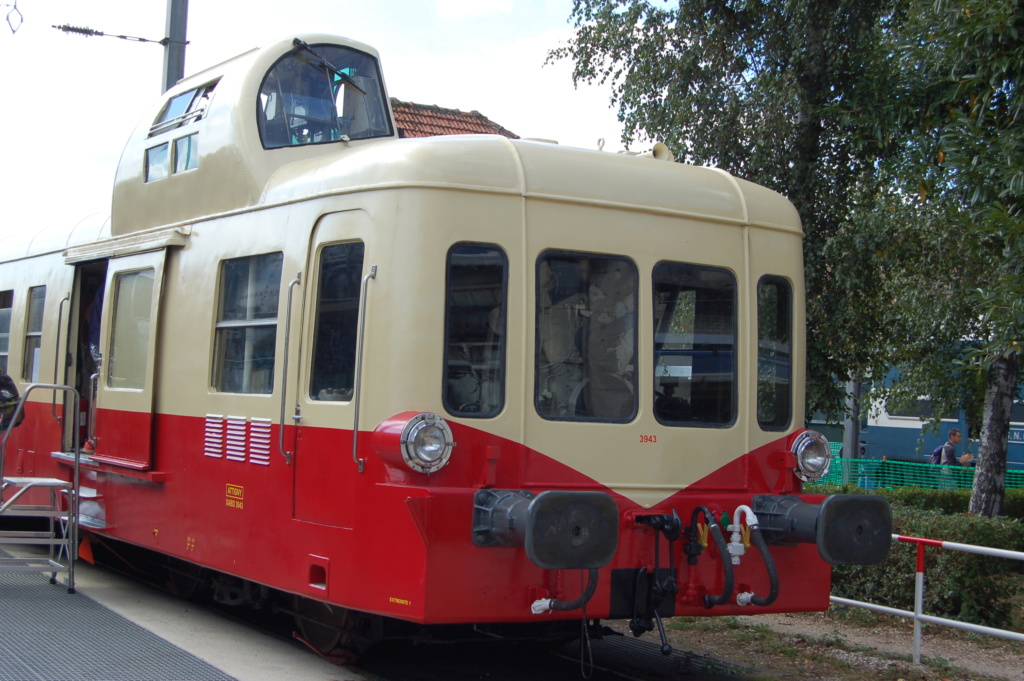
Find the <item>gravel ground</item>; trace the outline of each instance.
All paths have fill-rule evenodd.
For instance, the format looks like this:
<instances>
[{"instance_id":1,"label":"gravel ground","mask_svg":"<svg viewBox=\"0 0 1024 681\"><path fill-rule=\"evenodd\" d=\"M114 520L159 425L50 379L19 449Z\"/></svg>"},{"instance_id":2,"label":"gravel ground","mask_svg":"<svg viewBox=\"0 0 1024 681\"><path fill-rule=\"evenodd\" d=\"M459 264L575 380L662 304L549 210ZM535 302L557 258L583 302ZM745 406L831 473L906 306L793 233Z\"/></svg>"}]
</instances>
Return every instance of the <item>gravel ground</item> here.
<instances>
[{"instance_id":1,"label":"gravel ground","mask_svg":"<svg viewBox=\"0 0 1024 681\"><path fill-rule=\"evenodd\" d=\"M974 681L991 680L1024 681L1024 644L937 626L925 626L922 642L922 666L913 666L913 623L909 620L875 616L843 618L822 613L803 613L719 618L677 618L666 621L670 642L675 648L713 657L749 670L749 677L761 680L792 679L813 679L817 681L852 681L872 678L878 681Z\"/></svg>"}]
</instances>

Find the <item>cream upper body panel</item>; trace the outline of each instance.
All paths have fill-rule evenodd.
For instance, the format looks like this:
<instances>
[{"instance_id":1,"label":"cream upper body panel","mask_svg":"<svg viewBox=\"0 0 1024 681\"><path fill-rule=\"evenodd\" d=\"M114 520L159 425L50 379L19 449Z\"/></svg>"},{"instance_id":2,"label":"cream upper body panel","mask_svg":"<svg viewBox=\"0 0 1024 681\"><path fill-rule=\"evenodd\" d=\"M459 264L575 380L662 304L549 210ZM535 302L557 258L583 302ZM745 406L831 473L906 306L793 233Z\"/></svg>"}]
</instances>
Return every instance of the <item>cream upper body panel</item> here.
<instances>
[{"instance_id":1,"label":"cream upper body panel","mask_svg":"<svg viewBox=\"0 0 1024 681\"><path fill-rule=\"evenodd\" d=\"M265 149L257 118L263 84L270 70L283 57L301 50L289 39L244 54L181 81L150 108L127 142L118 167L113 194L112 229L114 236L190 220L197 216L209 216L258 206L268 178L280 167L300 160L334 155L348 146L357 147L372 140L353 139L345 142L301 144ZM339 37L314 34L295 38L310 46L339 45L378 61L377 51L367 45ZM207 100L161 126L175 99L194 91ZM186 167L184 172L174 172L176 146L193 135L192 144L187 147L196 156L195 167ZM155 180L147 177L151 162L146 158L161 149L171 167L165 176ZM379 95L386 113L388 134L375 134L375 139L394 137L395 128L381 78Z\"/></svg>"}]
</instances>

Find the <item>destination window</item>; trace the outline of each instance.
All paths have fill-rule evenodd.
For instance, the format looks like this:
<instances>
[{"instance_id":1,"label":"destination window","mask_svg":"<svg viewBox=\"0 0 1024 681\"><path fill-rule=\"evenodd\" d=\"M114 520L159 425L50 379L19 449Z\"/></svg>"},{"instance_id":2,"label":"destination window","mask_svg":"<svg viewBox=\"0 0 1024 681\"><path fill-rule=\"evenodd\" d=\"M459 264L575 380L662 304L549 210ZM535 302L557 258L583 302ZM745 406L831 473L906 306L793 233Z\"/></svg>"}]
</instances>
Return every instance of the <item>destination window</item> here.
<instances>
[{"instance_id":1,"label":"destination window","mask_svg":"<svg viewBox=\"0 0 1024 681\"><path fill-rule=\"evenodd\" d=\"M361 281L365 246L360 242L326 245L320 252L310 392L310 399L326 401L350 401L353 393Z\"/></svg>"},{"instance_id":2,"label":"destination window","mask_svg":"<svg viewBox=\"0 0 1024 681\"><path fill-rule=\"evenodd\" d=\"M537 325L535 381L535 408L542 417L555 420L629 422L638 412L637 381L637 302L638 276L635 264L624 257L550 251L542 254L537 263Z\"/></svg>"},{"instance_id":3,"label":"destination window","mask_svg":"<svg viewBox=\"0 0 1024 681\"><path fill-rule=\"evenodd\" d=\"M469 244L459 244L449 251L447 262L445 329L445 377L443 396L446 410L452 415L471 417L489 417L497 415L505 404L505 363L507 259L503 251L496 246Z\"/></svg>"},{"instance_id":4,"label":"destination window","mask_svg":"<svg viewBox=\"0 0 1024 681\"><path fill-rule=\"evenodd\" d=\"M680 263L661 262L654 269L654 413L659 422L672 426L722 427L733 423L736 413L736 284L734 275L726 269Z\"/></svg>"},{"instance_id":5,"label":"destination window","mask_svg":"<svg viewBox=\"0 0 1024 681\"><path fill-rule=\"evenodd\" d=\"M789 282L781 277L767 276L761 279L758 285L758 350L757 405L758 422L763 430L784 430L790 426L792 409L792 290Z\"/></svg>"},{"instance_id":6,"label":"destination window","mask_svg":"<svg viewBox=\"0 0 1024 681\"><path fill-rule=\"evenodd\" d=\"M232 393L268 394L273 393L277 322L283 255L279 252L227 260L221 264L218 310L214 356L213 383L216 390Z\"/></svg>"}]
</instances>

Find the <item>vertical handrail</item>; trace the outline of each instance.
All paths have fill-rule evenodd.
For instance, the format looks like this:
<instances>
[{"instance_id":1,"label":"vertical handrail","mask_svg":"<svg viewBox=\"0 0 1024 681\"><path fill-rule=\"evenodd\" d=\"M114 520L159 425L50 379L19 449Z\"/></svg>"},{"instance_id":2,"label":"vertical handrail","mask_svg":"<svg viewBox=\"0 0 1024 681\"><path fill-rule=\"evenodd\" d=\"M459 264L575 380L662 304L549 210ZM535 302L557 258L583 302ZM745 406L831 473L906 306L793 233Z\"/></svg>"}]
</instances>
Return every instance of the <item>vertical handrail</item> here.
<instances>
[{"instance_id":1,"label":"vertical handrail","mask_svg":"<svg viewBox=\"0 0 1024 681\"><path fill-rule=\"evenodd\" d=\"M70 302L70 292L60 301L59 307L57 332L56 337L58 339L55 345L55 354L53 384L58 384L58 372L60 364L60 331L63 324L64 304ZM56 392L54 390L51 407L51 416L61 424L62 419L56 413ZM64 441L64 434L62 428L60 440L62 446ZM77 410L80 405L76 405Z\"/></svg>"},{"instance_id":2,"label":"vertical handrail","mask_svg":"<svg viewBox=\"0 0 1024 681\"><path fill-rule=\"evenodd\" d=\"M279 434L278 443L279 451L285 458L286 465L290 465L291 456L294 452L286 450L284 444L285 418L288 384L287 380L288 374L290 335L292 316L293 287L301 284L301 272L297 272L295 279L289 282L287 292L286 317L285 324L284 351L281 393L279 423ZM299 420L296 415L295 420Z\"/></svg>"},{"instance_id":3,"label":"vertical handrail","mask_svg":"<svg viewBox=\"0 0 1024 681\"><path fill-rule=\"evenodd\" d=\"M95 442L95 428L96 404L98 397L98 382L100 374L98 371L90 376L90 393L88 418L87 439Z\"/></svg>"},{"instance_id":4,"label":"vertical handrail","mask_svg":"<svg viewBox=\"0 0 1024 681\"><path fill-rule=\"evenodd\" d=\"M361 379L362 357L364 334L366 320L365 311L368 294L368 284L370 279L375 279L378 266L372 265L368 274L363 277L361 285L359 313L359 323L356 350L356 361L353 390L354 417L353 436L353 447L352 451L353 461L357 464L359 474L363 473L365 461L358 456L358 443Z\"/></svg>"}]
</instances>

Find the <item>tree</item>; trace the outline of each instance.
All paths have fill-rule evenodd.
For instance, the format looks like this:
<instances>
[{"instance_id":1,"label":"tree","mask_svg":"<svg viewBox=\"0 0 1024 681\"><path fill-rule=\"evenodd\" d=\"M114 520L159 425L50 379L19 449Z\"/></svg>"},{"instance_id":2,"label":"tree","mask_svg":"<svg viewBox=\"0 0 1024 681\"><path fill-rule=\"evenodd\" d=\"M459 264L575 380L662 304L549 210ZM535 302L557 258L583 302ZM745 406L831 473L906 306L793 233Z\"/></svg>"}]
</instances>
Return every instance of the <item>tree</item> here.
<instances>
[{"instance_id":1,"label":"tree","mask_svg":"<svg viewBox=\"0 0 1024 681\"><path fill-rule=\"evenodd\" d=\"M1008 414L1017 387L1024 332L1024 232L1024 134L1019 83L1024 64L1020 0L682 0L675 6L647 0L575 0L572 14L577 36L549 57L574 59L576 81L610 83L628 144L640 136L661 139L688 162L713 164L788 195L804 219L808 322L808 408L835 414L842 397L841 381L849 375L882 375L894 365L901 369L899 382L886 390L889 397L928 395L949 409L972 409L984 402L982 440L971 510L989 516L1001 511L1005 475Z\"/></svg>"},{"instance_id":2,"label":"tree","mask_svg":"<svg viewBox=\"0 0 1024 681\"><path fill-rule=\"evenodd\" d=\"M970 511L989 517L1001 513L1004 493L1010 411L1019 386L1019 371L1024 342L1024 94L1020 91L1024 69L1024 8L1019 0L915 0L910 4L900 52L907 101L919 102L916 127L906 138L905 147L917 152L905 155L898 173L918 185L921 196L956 208L949 220L949 229L957 238L956 248L972 287L949 292L964 297L969 309L968 316L948 325L959 333L966 361L983 375L984 397L980 446Z\"/></svg>"},{"instance_id":3,"label":"tree","mask_svg":"<svg viewBox=\"0 0 1024 681\"><path fill-rule=\"evenodd\" d=\"M644 0L575 0L572 14L576 35L569 43L551 52L550 59L573 59L575 81L610 83L627 144L642 136L664 141L678 157L694 163L715 165L789 196L804 220L808 309L808 409L837 415L844 395L841 381L864 370L884 329L878 326L880 295L868 294L875 280L854 267L850 279L835 275L838 264L823 257L825 247L856 210L859 198L871 195L878 162L897 151L891 132L879 123L864 126L865 112L874 112L896 83L888 58L892 52L892 24L900 20L903 0L687 0L674 5Z\"/></svg>"}]
</instances>

